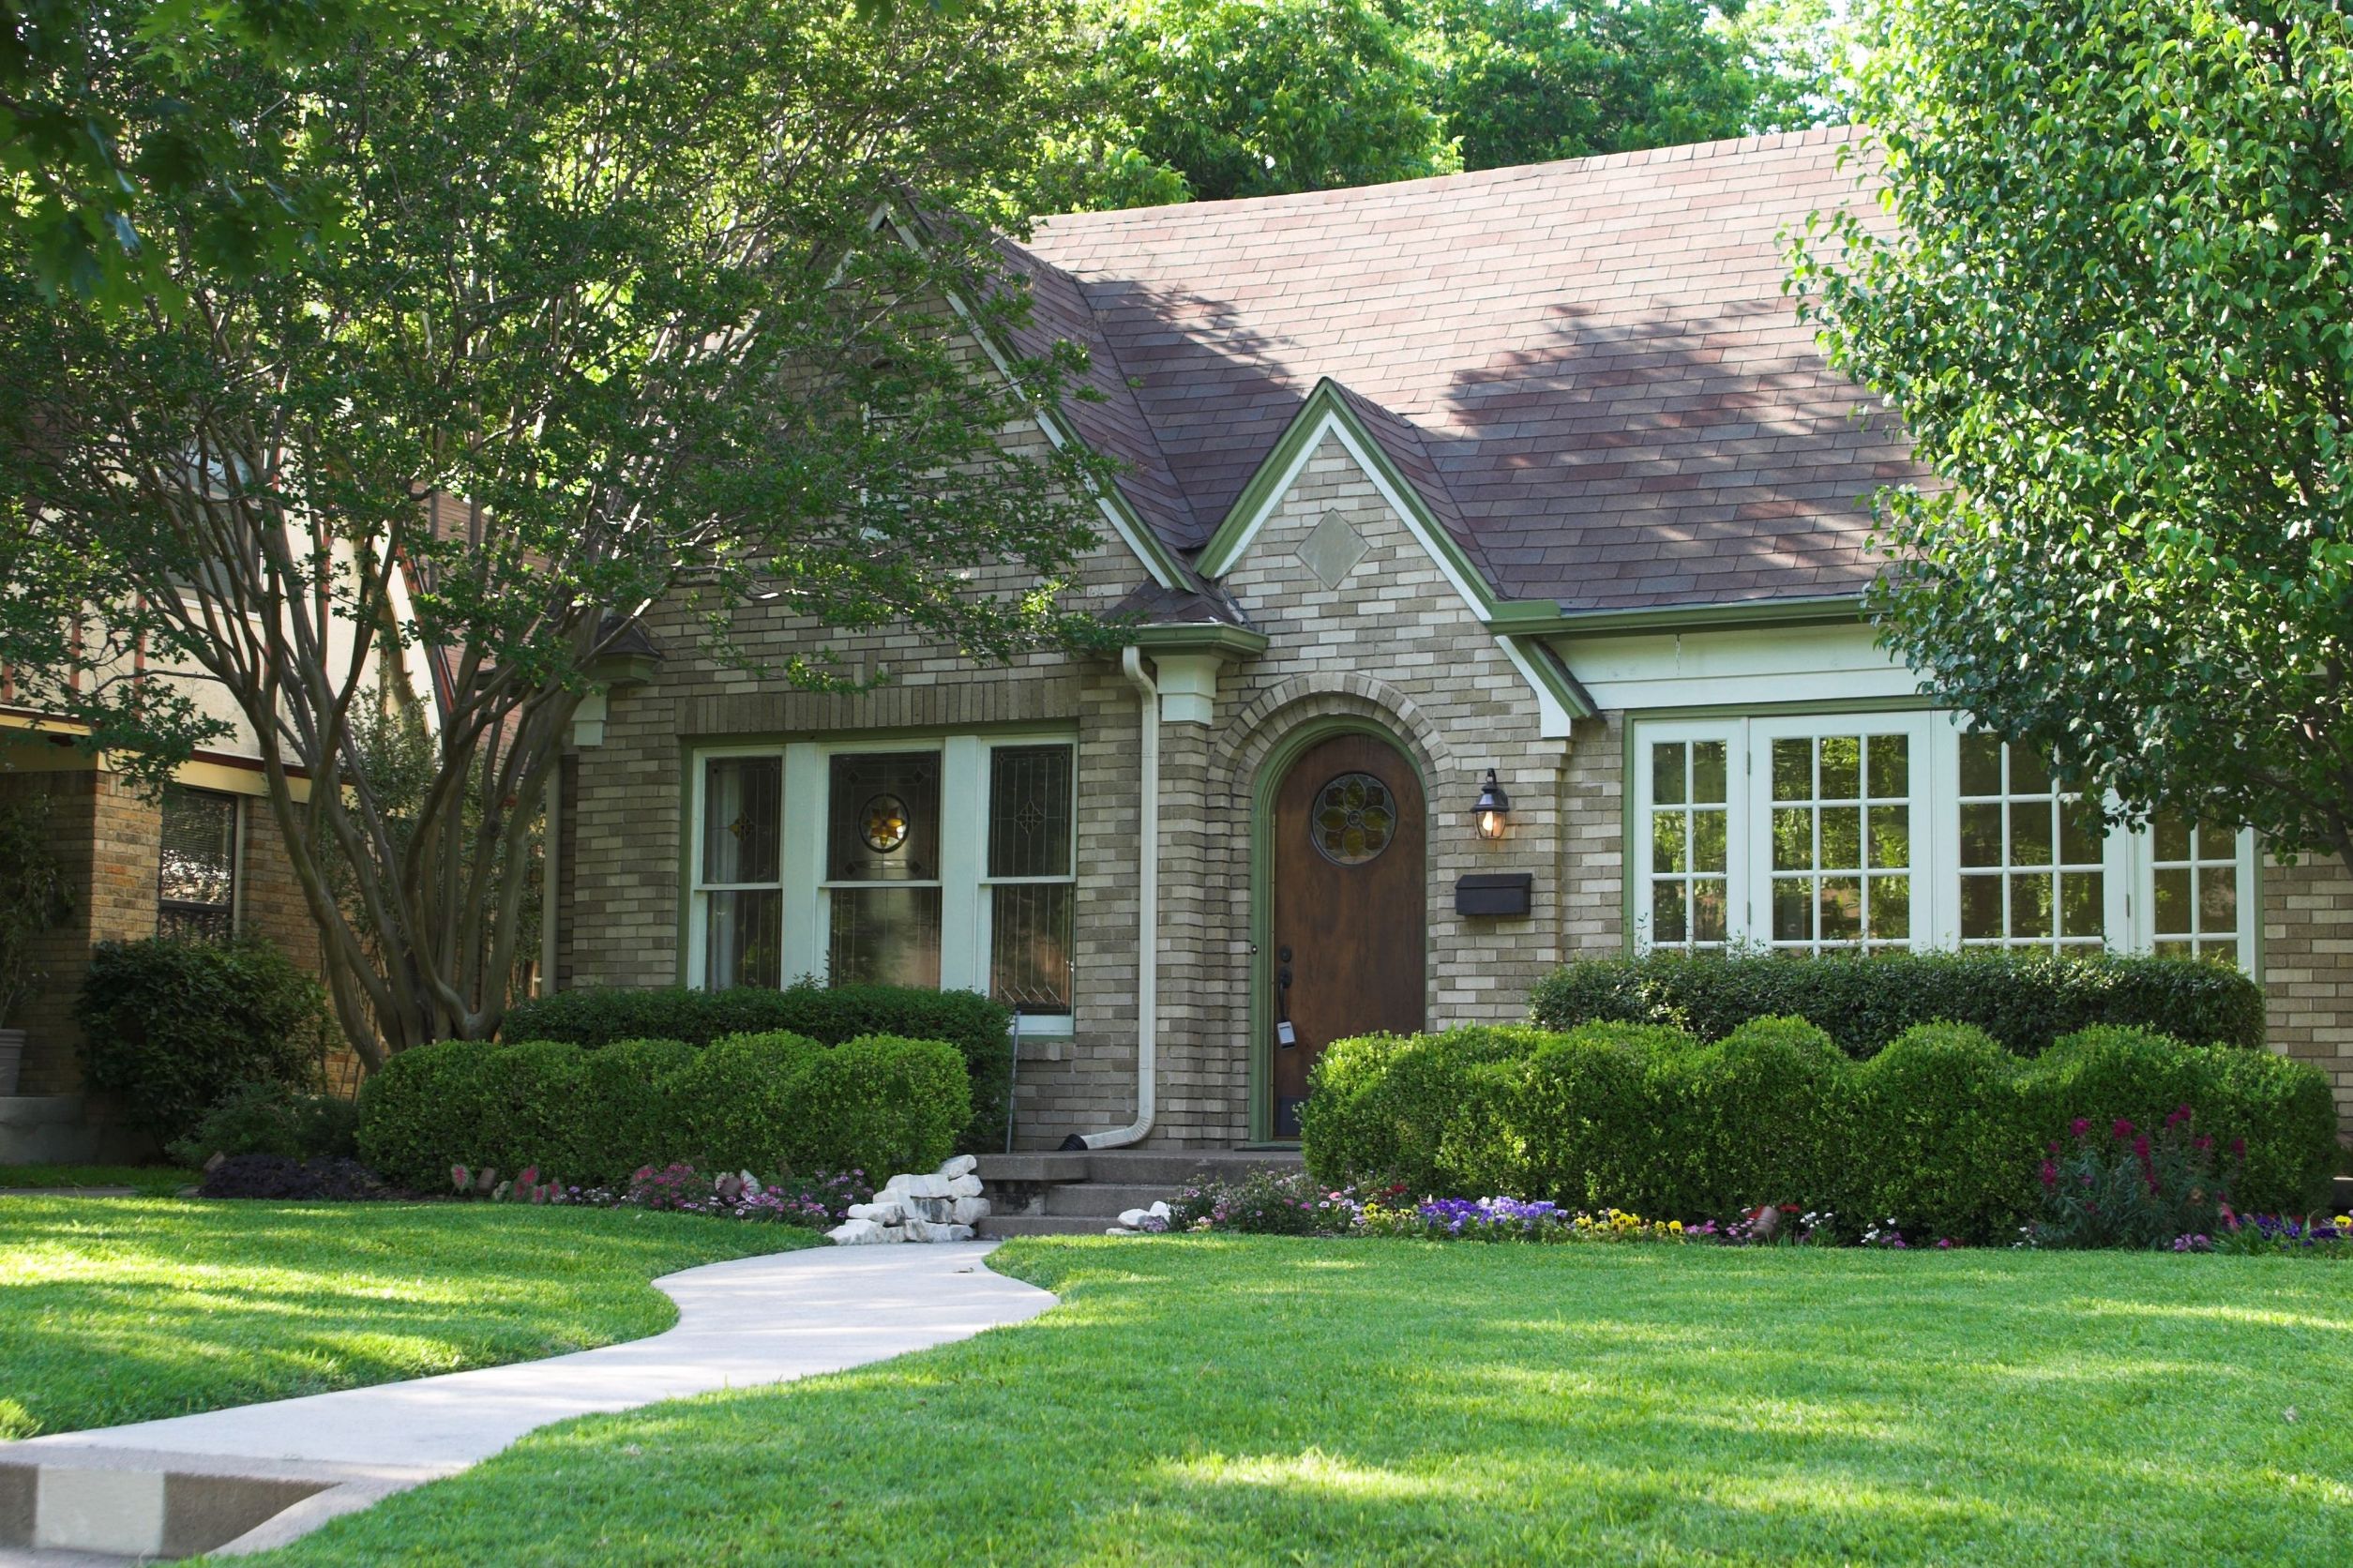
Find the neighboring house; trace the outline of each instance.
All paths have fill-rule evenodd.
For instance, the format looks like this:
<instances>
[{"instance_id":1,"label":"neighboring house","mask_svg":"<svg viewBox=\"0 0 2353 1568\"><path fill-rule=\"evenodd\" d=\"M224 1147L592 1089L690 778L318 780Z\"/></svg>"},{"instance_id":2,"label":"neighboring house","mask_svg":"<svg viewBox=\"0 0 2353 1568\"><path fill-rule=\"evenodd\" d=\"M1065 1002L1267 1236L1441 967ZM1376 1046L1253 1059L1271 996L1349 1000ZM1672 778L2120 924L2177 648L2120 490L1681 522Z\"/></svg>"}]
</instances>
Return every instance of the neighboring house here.
<instances>
[{"instance_id":1,"label":"neighboring house","mask_svg":"<svg viewBox=\"0 0 2353 1568\"><path fill-rule=\"evenodd\" d=\"M1885 413L1826 368L1783 290L1782 234L1811 212L1857 202L1841 131L1778 136L1333 192L1053 219L1014 254L1035 286L1035 336L1083 343L1101 399L1021 439L1083 440L1126 465L1076 598L1143 619L1132 656L976 668L910 635L849 639L753 606L738 627L776 653L829 640L889 684L858 697L797 693L699 660L683 611L649 618L664 658L583 730L563 776L558 984L778 984L805 974L986 988L1023 1008L1018 1138L1210 1146L1288 1138L1316 1052L1339 1034L1519 1018L1531 985L1562 959L1650 946L1818 951L1968 945L2192 953L2245 966L2269 987L2276 1047L2321 1063L2353 1117L2353 883L2333 862L2278 867L2245 835L2176 823L2112 835L2019 756L1930 708L1857 614L1873 571L1867 493L1919 475ZM1495 837L1474 819L1490 776L1509 806Z\"/></svg>"}]
</instances>

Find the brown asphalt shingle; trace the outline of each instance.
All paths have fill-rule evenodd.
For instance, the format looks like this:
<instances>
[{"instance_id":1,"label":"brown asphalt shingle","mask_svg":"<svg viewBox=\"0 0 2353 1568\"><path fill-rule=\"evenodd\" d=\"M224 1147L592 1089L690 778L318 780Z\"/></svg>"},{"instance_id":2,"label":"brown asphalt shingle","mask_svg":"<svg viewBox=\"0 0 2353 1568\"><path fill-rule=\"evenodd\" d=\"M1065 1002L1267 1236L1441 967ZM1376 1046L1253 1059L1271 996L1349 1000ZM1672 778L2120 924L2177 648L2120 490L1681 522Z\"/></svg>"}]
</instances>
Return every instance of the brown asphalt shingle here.
<instances>
[{"instance_id":1,"label":"brown asphalt shingle","mask_svg":"<svg viewBox=\"0 0 2353 1568\"><path fill-rule=\"evenodd\" d=\"M1839 158L1853 133L1830 129L1327 192L1048 219L1019 253L1034 259L1035 331L1088 344L1104 403L1074 406L1084 437L1135 469L1122 483L1139 511L1183 554L1202 546L1320 378L1331 377L1503 596L1599 610L1853 593L1872 576L1866 497L1877 485L1917 474L1893 419L1826 366L1784 294L1782 234L1814 212L1867 204Z\"/></svg>"}]
</instances>

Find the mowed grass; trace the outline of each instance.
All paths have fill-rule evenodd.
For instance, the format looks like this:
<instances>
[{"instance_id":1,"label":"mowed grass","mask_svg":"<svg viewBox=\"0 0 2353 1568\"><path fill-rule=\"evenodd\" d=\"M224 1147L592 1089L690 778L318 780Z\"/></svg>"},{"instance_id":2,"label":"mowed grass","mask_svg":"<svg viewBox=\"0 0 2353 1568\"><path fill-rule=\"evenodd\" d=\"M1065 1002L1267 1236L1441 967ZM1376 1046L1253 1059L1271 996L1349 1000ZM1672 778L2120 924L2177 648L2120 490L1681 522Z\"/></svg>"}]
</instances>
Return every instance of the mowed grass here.
<instances>
[{"instance_id":1,"label":"mowed grass","mask_svg":"<svg viewBox=\"0 0 2353 1568\"><path fill-rule=\"evenodd\" d=\"M314 1204L123 1199L16 1198L0 1191L0 1439L83 1429L556 1354L659 1333L675 1321L675 1306L650 1281L697 1264L816 1243L814 1232L671 1214L478 1204Z\"/></svg>"},{"instance_id":2,"label":"mowed grass","mask_svg":"<svg viewBox=\"0 0 2353 1568\"><path fill-rule=\"evenodd\" d=\"M767 1391L728 1393L551 1427L477 1469L339 1521L261 1564L948 1563L2323 1563L2353 1556L2353 1271L2285 1260L2143 1256L1484 1245L1189 1238L1012 1242L993 1264L1064 1294L1065 1305L1032 1323L848 1374Z\"/></svg>"}]
</instances>

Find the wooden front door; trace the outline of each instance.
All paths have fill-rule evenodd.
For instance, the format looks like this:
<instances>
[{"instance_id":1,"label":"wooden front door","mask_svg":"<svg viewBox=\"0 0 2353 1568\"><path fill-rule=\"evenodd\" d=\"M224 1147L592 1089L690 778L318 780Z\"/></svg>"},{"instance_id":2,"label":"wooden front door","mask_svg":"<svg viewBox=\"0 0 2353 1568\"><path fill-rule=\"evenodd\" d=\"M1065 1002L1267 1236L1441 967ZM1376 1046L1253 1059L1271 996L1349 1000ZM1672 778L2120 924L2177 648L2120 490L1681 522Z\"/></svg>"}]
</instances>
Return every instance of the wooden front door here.
<instances>
[{"instance_id":1,"label":"wooden front door","mask_svg":"<svg viewBox=\"0 0 2353 1568\"><path fill-rule=\"evenodd\" d=\"M1277 1138L1296 1138L1310 1069L1329 1042L1363 1033L1418 1033L1425 1018L1425 821L1423 792L1411 765L1396 748L1368 734L1343 734L1313 745L1293 762L1275 793L1271 952L1264 971L1271 984L1273 1131Z\"/></svg>"}]
</instances>

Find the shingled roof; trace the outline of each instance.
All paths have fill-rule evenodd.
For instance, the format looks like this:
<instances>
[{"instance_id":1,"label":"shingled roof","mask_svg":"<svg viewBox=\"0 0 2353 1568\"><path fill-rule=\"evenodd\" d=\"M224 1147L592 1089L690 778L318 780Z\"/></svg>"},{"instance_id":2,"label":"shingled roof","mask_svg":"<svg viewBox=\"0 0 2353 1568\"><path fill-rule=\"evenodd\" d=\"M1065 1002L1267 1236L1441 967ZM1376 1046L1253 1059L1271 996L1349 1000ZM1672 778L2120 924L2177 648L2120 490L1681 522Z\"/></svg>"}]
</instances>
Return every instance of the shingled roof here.
<instances>
[{"instance_id":1,"label":"shingled roof","mask_svg":"<svg viewBox=\"0 0 2353 1568\"><path fill-rule=\"evenodd\" d=\"M1852 594L1873 575L1866 495L1879 484L1917 476L1900 432L1864 392L1828 369L1784 293L1783 231L1862 198L1839 156L1854 133L1829 129L1301 195L1047 219L1026 247L1040 330L1087 344L1104 402L1072 405L1083 437L1133 470L1122 482L1137 512L1185 558L1204 546L1320 379L1335 379L1353 411L1502 597L1600 611Z\"/></svg>"}]
</instances>

